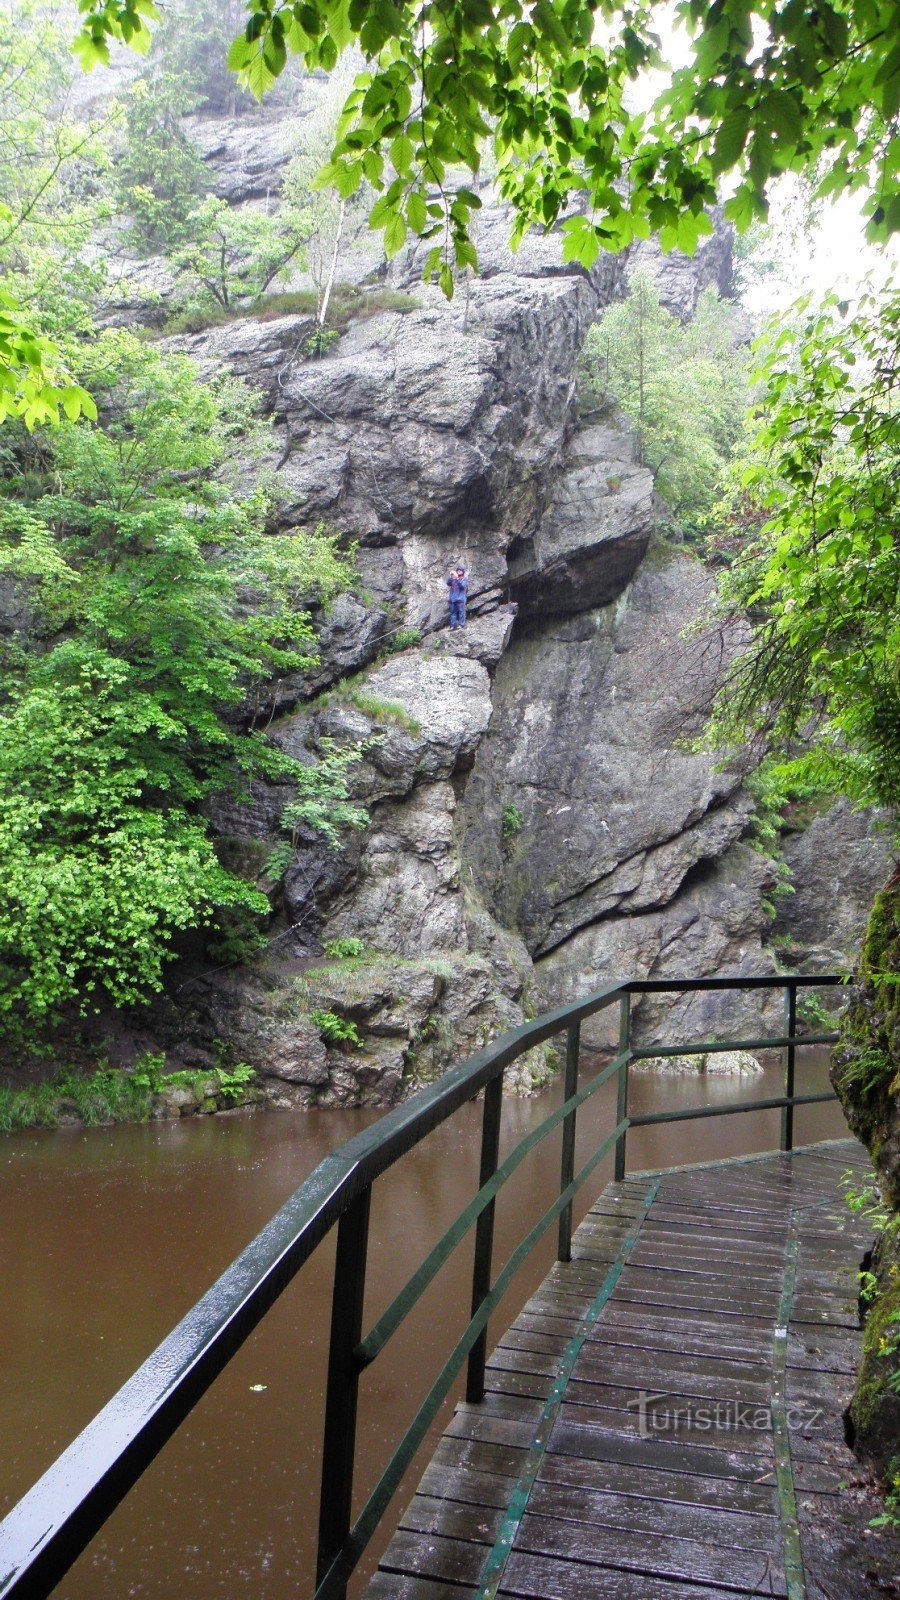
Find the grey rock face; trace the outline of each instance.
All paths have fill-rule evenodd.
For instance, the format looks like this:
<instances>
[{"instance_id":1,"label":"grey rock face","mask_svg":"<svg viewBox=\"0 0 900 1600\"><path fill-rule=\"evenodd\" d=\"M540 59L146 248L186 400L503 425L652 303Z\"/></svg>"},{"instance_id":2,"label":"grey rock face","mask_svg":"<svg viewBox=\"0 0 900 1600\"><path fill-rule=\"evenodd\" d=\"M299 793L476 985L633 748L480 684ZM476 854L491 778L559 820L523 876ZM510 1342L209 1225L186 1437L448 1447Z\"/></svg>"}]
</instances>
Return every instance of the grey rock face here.
<instances>
[{"instance_id":1,"label":"grey rock face","mask_svg":"<svg viewBox=\"0 0 900 1600\"><path fill-rule=\"evenodd\" d=\"M682 636L710 594L710 577L698 563L669 549L662 560L645 564L618 602L570 621L551 624L513 644L497 670L491 737L482 744L467 791L468 853L477 881L491 885L491 905L502 921L519 926L535 956L541 956L582 927L614 912L627 916L670 901L693 866L721 855L743 833L751 806L736 773L717 772L710 757L682 748L682 741L697 728L697 712L717 670L699 639ZM524 819L510 849L502 841L503 806L513 806Z\"/></svg>"},{"instance_id":2,"label":"grey rock face","mask_svg":"<svg viewBox=\"0 0 900 1600\"><path fill-rule=\"evenodd\" d=\"M277 196L286 165L297 146L298 124L296 119L272 116L264 110L256 113L246 112L239 117L198 115L184 118L185 130L209 168L213 192L233 205L248 200L266 200Z\"/></svg>"},{"instance_id":3,"label":"grey rock face","mask_svg":"<svg viewBox=\"0 0 900 1600\"><path fill-rule=\"evenodd\" d=\"M278 406L282 382L301 353L314 325L314 316L290 314L283 316L241 317L195 334L174 335L165 341L166 346L187 355L194 361L201 377L209 378L226 368L247 382L260 396L261 402L268 410Z\"/></svg>"},{"instance_id":4,"label":"grey rock face","mask_svg":"<svg viewBox=\"0 0 900 1600\"><path fill-rule=\"evenodd\" d=\"M652 472L635 464L633 436L625 425L585 427L572 437L554 491L552 503L532 538L523 542L509 560L510 592L523 616L570 615L608 603L622 591L646 553L654 523L654 482Z\"/></svg>"},{"instance_id":5,"label":"grey rock face","mask_svg":"<svg viewBox=\"0 0 900 1600\"><path fill-rule=\"evenodd\" d=\"M676 250L665 254L655 239L637 242L629 252L628 265L649 269L658 287L662 305L681 320L690 320L696 310L698 299L705 288L712 287L725 299L734 292L732 249L734 236L733 230L720 215L716 219L715 231L701 242L692 258Z\"/></svg>"},{"instance_id":6,"label":"grey rock face","mask_svg":"<svg viewBox=\"0 0 900 1600\"><path fill-rule=\"evenodd\" d=\"M480 530L491 529L502 549L517 529L534 524L543 484L569 422L575 358L595 302L585 281L567 278L540 283L499 278L477 286L467 327L460 313L423 291L424 308L403 315L386 313L354 326L325 360L294 364L280 383L286 455L280 477L290 500L290 515L296 522L320 517L363 539L381 528L398 536L433 535L444 541L445 560L457 557L460 537L490 543Z\"/></svg>"},{"instance_id":7,"label":"grey rock face","mask_svg":"<svg viewBox=\"0 0 900 1600\"><path fill-rule=\"evenodd\" d=\"M735 844L721 857L706 864L682 884L681 892L666 906L639 915L607 917L583 929L536 963L537 992L543 1005L564 1003L606 983L630 977L664 977L775 974L775 961L762 942L767 919L760 903L764 891L772 886L771 868L764 857L744 844ZM776 1020L771 1004L751 994L746 997L708 994L675 998L644 997L634 1005L634 1037L643 1044L726 1036ZM617 1018L610 1009L584 1023L584 1041L597 1047L609 1047L617 1041Z\"/></svg>"},{"instance_id":8,"label":"grey rock face","mask_svg":"<svg viewBox=\"0 0 900 1600\"><path fill-rule=\"evenodd\" d=\"M383 952L404 956L416 953L429 954L466 948L466 920L460 885L459 861L454 846L455 797L449 783L420 784L403 804L384 804L377 809L361 855L356 879L330 908L323 936L328 939L356 936Z\"/></svg>"},{"instance_id":9,"label":"grey rock face","mask_svg":"<svg viewBox=\"0 0 900 1600\"><path fill-rule=\"evenodd\" d=\"M876 811L854 811L849 802L842 799L812 819L805 829L784 835L782 851L790 871L794 892L780 899L772 933L786 960L804 971L845 970L856 961L862 936L875 896L889 877L896 856L887 817Z\"/></svg>"}]
</instances>

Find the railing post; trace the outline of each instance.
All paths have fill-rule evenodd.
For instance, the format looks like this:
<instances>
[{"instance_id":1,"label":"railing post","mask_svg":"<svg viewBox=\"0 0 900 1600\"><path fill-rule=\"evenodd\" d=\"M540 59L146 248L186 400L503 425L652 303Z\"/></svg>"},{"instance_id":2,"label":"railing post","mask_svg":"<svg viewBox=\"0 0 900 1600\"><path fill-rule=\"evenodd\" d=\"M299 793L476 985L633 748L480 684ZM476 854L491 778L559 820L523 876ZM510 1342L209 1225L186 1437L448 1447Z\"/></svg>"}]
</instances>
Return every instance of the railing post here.
<instances>
[{"instance_id":1,"label":"railing post","mask_svg":"<svg viewBox=\"0 0 900 1600\"><path fill-rule=\"evenodd\" d=\"M483 1187L494 1175L497 1170L502 1102L502 1073L486 1086L484 1098L479 1188ZM471 1313L473 1317L478 1312L491 1287L492 1250L494 1228L495 1202L492 1198L479 1217L476 1226ZM487 1326L481 1332L469 1355L467 1372L466 1401L478 1404L484 1397L484 1379L487 1345Z\"/></svg>"},{"instance_id":2,"label":"railing post","mask_svg":"<svg viewBox=\"0 0 900 1600\"><path fill-rule=\"evenodd\" d=\"M357 1406L360 1365L353 1352L361 1339L371 1192L370 1185L351 1202L338 1224L324 1427L317 1570L317 1585L321 1582L347 1538L351 1525Z\"/></svg>"},{"instance_id":3,"label":"railing post","mask_svg":"<svg viewBox=\"0 0 900 1600\"><path fill-rule=\"evenodd\" d=\"M787 984L784 991L785 1035L792 1042L796 1032L796 984ZM780 1148L783 1152L793 1150L793 1129L794 1107L789 1105L782 1108ZM784 1090L785 1097L793 1097L795 1090L795 1045L790 1041L785 1049L785 1067Z\"/></svg>"},{"instance_id":4,"label":"railing post","mask_svg":"<svg viewBox=\"0 0 900 1600\"><path fill-rule=\"evenodd\" d=\"M568 1029L567 1036L563 1096L565 1101L575 1094L578 1084L580 1041L580 1024L576 1022ZM576 1135L576 1112L574 1108L563 1120L560 1192L564 1192L574 1178L575 1139ZM573 1203L571 1199L559 1216L558 1245L558 1261L565 1262L571 1261L571 1246Z\"/></svg>"},{"instance_id":5,"label":"railing post","mask_svg":"<svg viewBox=\"0 0 900 1600\"><path fill-rule=\"evenodd\" d=\"M620 1055L628 1052L630 1048L631 1016L630 1009L631 993L625 993L620 1000L620 1021L618 1051ZM627 1059L621 1066L617 1075L617 1094L616 1125L627 1119L628 1111L628 1077L629 1063ZM615 1147L614 1170L615 1181L623 1181L626 1170L626 1145L627 1129L623 1131Z\"/></svg>"}]
</instances>

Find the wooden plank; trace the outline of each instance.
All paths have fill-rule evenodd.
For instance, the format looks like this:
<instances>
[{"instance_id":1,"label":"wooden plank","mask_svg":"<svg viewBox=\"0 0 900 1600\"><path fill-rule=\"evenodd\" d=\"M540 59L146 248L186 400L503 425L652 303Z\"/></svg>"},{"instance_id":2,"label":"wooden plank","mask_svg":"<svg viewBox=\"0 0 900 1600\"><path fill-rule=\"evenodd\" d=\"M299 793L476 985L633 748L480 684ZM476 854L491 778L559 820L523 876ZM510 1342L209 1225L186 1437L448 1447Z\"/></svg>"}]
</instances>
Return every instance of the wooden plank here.
<instances>
[{"instance_id":1,"label":"wooden plank","mask_svg":"<svg viewBox=\"0 0 900 1600\"><path fill-rule=\"evenodd\" d=\"M724 1547L767 1551L780 1560L780 1523L776 1517L752 1515L698 1504L658 1500L540 1480L535 1484L529 1499L529 1514L585 1523L592 1527L601 1525L625 1532L637 1531L719 1544Z\"/></svg>"},{"instance_id":2,"label":"wooden plank","mask_svg":"<svg viewBox=\"0 0 900 1600\"><path fill-rule=\"evenodd\" d=\"M631 1528L625 1538L619 1529L610 1529L601 1524L586 1527L576 1522L562 1521L525 1512L515 1542L516 1550L565 1558L576 1565L609 1566L640 1572L646 1576L675 1578L684 1581L732 1586L746 1593L761 1593L778 1596L787 1593L781 1560L761 1552L707 1544L697 1540L645 1534Z\"/></svg>"},{"instance_id":3,"label":"wooden plank","mask_svg":"<svg viewBox=\"0 0 900 1600\"><path fill-rule=\"evenodd\" d=\"M366 1600L464 1600L477 1594L474 1586L445 1583L391 1571L379 1570L372 1579L366 1590Z\"/></svg>"},{"instance_id":4,"label":"wooden plank","mask_svg":"<svg viewBox=\"0 0 900 1600\"><path fill-rule=\"evenodd\" d=\"M771 1452L765 1452L755 1456L709 1442L699 1443L672 1439L653 1435L642 1438L637 1430L622 1430L614 1419L613 1424L590 1425L583 1416L571 1416L566 1412L551 1433L548 1455L561 1454L576 1456L582 1459L619 1462L639 1469L645 1466L723 1479L733 1478L753 1483L771 1469Z\"/></svg>"},{"instance_id":5,"label":"wooden plank","mask_svg":"<svg viewBox=\"0 0 900 1600\"><path fill-rule=\"evenodd\" d=\"M735 1591L656 1578L651 1592L645 1575L611 1569L583 1566L572 1567L571 1562L513 1550L499 1593L499 1597L520 1597L524 1600L735 1600Z\"/></svg>"},{"instance_id":6,"label":"wooden plank","mask_svg":"<svg viewBox=\"0 0 900 1600\"><path fill-rule=\"evenodd\" d=\"M479 1577L501 1527L511 1530L514 1544L497 1593L526 1600L721 1600L786 1593L770 1414L774 1328L780 1309L792 1206L803 1206L788 1349L787 1396L794 1424L790 1435L798 1503L805 1507L833 1504L840 1492L843 1443L839 1398L848 1389L859 1341L855 1296L855 1260L870 1232L844 1211L834 1190L854 1151L836 1144L820 1158L811 1152L699 1167L663 1175L658 1195L597 1322L586 1332L581 1323L641 1212L647 1179L608 1187L573 1239L573 1262L554 1267L489 1358L485 1403L458 1407L386 1554L369 1600L463 1600L476 1594ZM502 1520L572 1339L582 1340L544 1450L533 1463L525 1511L510 1524ZM658 1397L641 1415L641 1396Z\"/></svg>"},{"instance_id":7,"label":"wooden plank","mask_svg":"<svg viewBox=\"0 0 900 1600\"><path fill-rule=\"evenodd\" d=\"M705 1506L748 1513L763 1517L776 1516L778 1507L774 1481L769 1486L732 1477L725 1479L629 1462L586 1460L576 1456L547 1453L539 1474L539 1481L566 1483L585 1488L625 1494L633 1498L647 1498L653 1501Z\"/></svg>"}]
</instances>

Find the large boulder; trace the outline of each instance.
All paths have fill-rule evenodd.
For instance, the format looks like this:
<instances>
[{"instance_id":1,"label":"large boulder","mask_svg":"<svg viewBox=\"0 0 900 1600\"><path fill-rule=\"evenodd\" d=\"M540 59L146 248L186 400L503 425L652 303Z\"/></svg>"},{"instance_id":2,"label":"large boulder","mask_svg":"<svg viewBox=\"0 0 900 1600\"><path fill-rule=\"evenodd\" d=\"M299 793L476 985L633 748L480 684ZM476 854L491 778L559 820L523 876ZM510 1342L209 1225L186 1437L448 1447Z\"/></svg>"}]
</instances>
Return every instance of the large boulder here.
<instances>
[{"instance_id":1,"label":"large boulder","mask_svg":"<svg viewBox=\"0 0 900 1600\"><path fill-rule=\"evenodd\" d=\"M501 277L476 285L469 314L423 287L419 310L382 314L354 324L332 353L317 361L295 361L280 382L279 413L285 440L280 476L293 521L323 518L356 537L386 530L398 537L439 536L451 560L461 539L479 550L498 543L501 551L517 531L535 526L547 480L571 420L575 361L596 301L586 281L570 277L537 281Z\"/></svg>"},{"instance_id":2,"label":"large boulder","mask_svg":"<svg viewBox=\"0 0 900 1600\"><path fill-rule=\"evenodd\" d=\"M713 584L700 562L663 546L641 566L629 589L612 605L549 624L514 641L496 671L491 737L482 743L466 793L467 855L476 880L486 886L495 915L521 932L536 958L602 918L633 917L671 901L690 872L722 855L744 830L752 805L735 770L719 770L710 755L689 748L720 663L688 628L707 602Z\"/></svg>"},{"instance_id":3,"label":"large boulder","mask_svg":"<svg viewBox=\"0 0 900 1600\"><path fill-rule=\"evenodd\" d=\"M789 870L793 892L780 898L772 930L773 942L792 964L807 972L844 971L854 965L874 898L888 876L895 855L889 817L880 810L855 810L849 801L842 798L814 815L803 827L789 829L782 838L782 853Z\"/></svg>"},{"instance_id":4,"label":"large boulder","mask_svg":"<svg viewBox=\"0 0 900 1600\"><path fill-rule=\"evenodd\" d=\"M881 1471L895 1508L900 1500L900 870L895 870L885 889L876 897L863 944L857 983L841 1025L841 1039L833 1054L832 1079L851 1127L871 1153L882 1202L882 1231L866 1268L861 1299L865 1317L863 1358L848 1418L855 1447Z\"/></svg>"},{"instance_id":5,"label":"large boulder","mask_svg":"<svg viewBox=\"0 0 900 1600\"><path fill-rule=\"evenodd\" d=\"M636 463L634 437L621 422L583 428L572 437L547 513L533 535L509 553L509 590L524 617L571 614L607 604L623 590L645 555L654 525L654 474Z\"/></svg>"}]
</instances>

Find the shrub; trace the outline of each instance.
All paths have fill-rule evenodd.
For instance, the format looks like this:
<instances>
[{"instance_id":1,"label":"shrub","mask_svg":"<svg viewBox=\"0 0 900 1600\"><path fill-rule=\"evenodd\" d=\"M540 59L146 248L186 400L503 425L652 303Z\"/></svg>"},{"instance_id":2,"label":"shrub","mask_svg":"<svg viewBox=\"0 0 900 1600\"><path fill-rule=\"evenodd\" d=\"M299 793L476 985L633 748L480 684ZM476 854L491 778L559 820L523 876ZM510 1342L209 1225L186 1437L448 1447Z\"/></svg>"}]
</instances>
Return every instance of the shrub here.
<instances>
[{"instance_id":1,"label":"shrub","mask_svg":"<svg viewBox=\"0 0 900 1600\"><path fill-rule=\"evenodd\" d=\"M501 831L503 839L508 842L515 838L520 832L523 826L524 820L523 813L514 805L509 803L504 805L502 813Z\"/></svg>"},{"instance_id":2,"label":"shrub","mask_svg":"<svg viewBox=\"0 0 900 1600\"><path fill-rule=\"evenodd\" d=\"M354 1023L329 1010L316 1010L310 1012L311 1019L326 1044L333 1044L342 1048L348 1044L362 1049L364 1042Z\"/></svg>"},{"instance_id":3,"label":"shrub","mask_svg":"<svg viewBox=\"0 0 900 1600\"><path fill-rule=\"evenodd\" d=\"M357 959L363 954L365 946L361 939L352 936L327 941L324 946L324 954L330 959Z\"/></svg>"}]
</instances>

